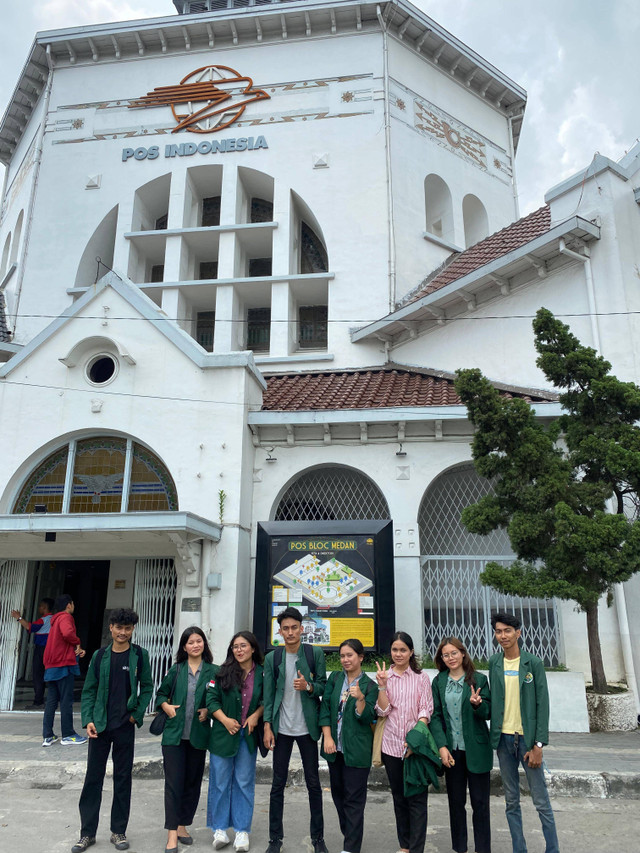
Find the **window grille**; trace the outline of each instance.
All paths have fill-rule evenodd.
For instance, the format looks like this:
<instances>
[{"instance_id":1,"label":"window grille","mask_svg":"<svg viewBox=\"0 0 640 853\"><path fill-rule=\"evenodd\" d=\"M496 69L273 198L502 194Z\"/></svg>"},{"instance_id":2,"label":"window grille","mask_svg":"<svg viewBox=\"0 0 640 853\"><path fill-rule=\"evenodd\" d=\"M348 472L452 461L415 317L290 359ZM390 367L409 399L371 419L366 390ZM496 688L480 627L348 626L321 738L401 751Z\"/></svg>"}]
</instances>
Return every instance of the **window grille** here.
<instances>
[{"instance_id":1,"label":"window grille","mask_svg":"<svg viewBox=\"0 0 640 853\"><path fill-rule=\"evenodd\" d=\"M136 560L133 609L138 613L139 619L135 633L135 642L147 650L149 655L154 686L152 698L147 711L153 711L155 707L156 692L164 676L172 664L177 578L173 559L169 558L149 559Z\"/></svg>"},{"instance_id":2,"label":"window grille","mask_svg":"<svg viewBox=\"0 0 640 853\"><path fill-rule=\"evenodd\" d=\"M300 270L303 274L307 273L328 272L328 258L326 250L320 238L307 223L301 222L301 266Z\"/></svg>"},{"instance_id":3,"label":"window grille","mask_svg":"<svg viewBox=\"0 0 640 853\"><path fill-rule=\"evenodd\" d=\"M272 276L272 258L254 258L249 260L248 267L248 273L249 277L253 277Z\"/></svg>"},{"instance_id":4,"label":"window grille","mask_svg":"<svg viewBox=\"0 0 640 853\"><path fill-rule=\"evenodd\" d=\"M215 311L206 311L197 313L196 328L196 340L203 348L209 352L213 352L215 324Z\"/></svg>"},{"instance_id":5,"label":"window grille","mask_svg":"<svg viewBox=\"0 0 640 853\"><path fill-rule=\"evenodd\" d=\"M3 627L0 633L0 710L10 710L13 706L14 687L19 650L20 633L22 629L18 622L11 617L10 610L21 608L25 593L27 574L27 560L6 560L0 559L0 623Z\"/></svg>"},{"instance_id":6,"label":"window grille","mask_svg":"<svg viewBox=\"0 0 640 853\"><path fill-rule=\"evenodd\" d=\"M326 305L317 305L313 306L303 306L299 308L299 347L302 349L326 349L327 345L327 320L328 310Z\"/></svg>"},{"instance_id":7,"label":"window grille","mask_svg":"<svg viewBox=\"0 0 640 853\"><path fill-rule=\"evenodd\" d=\"M157 265L152 265L150 275L150 283L159 283L163 282L164 278L164 264L155 264Z\"/></svg>"},{"instance_id":8,"label":"window grille","mask_svg":"<svg viewBox=\"0 0 640 853\"><path fill-rule=\"evenodd\" d=\"M218 275L218 261L206 261L199 264L199 280L216 279Z\"/></svg>"},{"instance_id":9,"label":"window grille","mask_svg":"<svg viewBox=\"0 0 640 853\"><path fill-rule=\"evenodd\" d=\"M155 230L166 230L168 226L168 214L164 214L164 215L156 219L155 226Z\"/></svg>"},{"instance_id":10,"label":"window grille","mask_svg":"<svg viewBox=\"0 0 640 853\"><path fill-rule=\"evenodd\" d=\"M516 614L522 620L523 641L527 649L543 659L548 666L560 663L556 601L506 596L480 583L479 576L488 561L493 561L509 564L514 558L506 531L499 529L485 536L470 533L459 519L463 509L491 491L490 483L478 476L472 466L465 466L446 473L439 477L424 497L418 516L422 573L422 588L425 626L424 645L426 651L434 655L441 638L448 635L460 637L474 658L486 659L497 650L490 623L491 613L500 610Z\"/></svg>"},{"instance_id":11,"label":"window grille","mask_svg":"<svg viewBox=\"0 0 640 853\"><path fill-rule=\"evenodd\" d=\"M301 475L287 490L280 501L275 514L275 520L350 520L386 519L390 517L387 502L375 483L359 472L348 468L324 467L309 471Z\"/></svg>"},{"instance_id":12,"label":"window grille","mask_svg":"<svg viewBox=\"0 0 640 853\"><path fill-rule=\"evenodd\" d=\"M256 197L251 198L250 213L250 219L251 223L266 222L273 222L273 202L268 200Z\"/></svg>"},{"instance_id":13,"label":"window grille","mask_svg":"<svg viewBox=\"0 0 640 853\"><path fill-rule=\"evenodd\" d=\"M216 226L220 224L221 195L213 197L203 198L202 211L202 226L205 227Z\"/></svg>"},{"instance_id":14,"label":"window grille","mask_svg":"<svg viewBox=\"0 0 640 853\"><path fill-rule=\"evenodd\" d=\"M257 352L264 352L269 350L270 342L270 325L271 313L270 308L250 308L247 312L247 349Z\"/></svg>"}]
</instances>

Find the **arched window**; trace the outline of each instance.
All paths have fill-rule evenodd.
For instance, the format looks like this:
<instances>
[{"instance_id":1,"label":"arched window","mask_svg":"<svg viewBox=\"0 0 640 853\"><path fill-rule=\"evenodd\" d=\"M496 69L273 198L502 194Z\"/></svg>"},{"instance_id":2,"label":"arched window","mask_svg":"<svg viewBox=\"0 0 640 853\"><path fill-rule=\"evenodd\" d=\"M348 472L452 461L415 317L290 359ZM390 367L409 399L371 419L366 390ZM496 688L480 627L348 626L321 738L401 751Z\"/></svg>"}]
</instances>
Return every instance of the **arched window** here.
<instances>
[{"instance_id":1,"label":"arched window","mask_svg":"<svg viewBox=\"0 0 640 853\"><path fill-rule=\"evenodd\" d=\"M488 236L488 219L485 207L479 199L473 194L467 194L463 200L463 216L465 240L465 246L468 247L482 240Z\"/></svg>"},{"instance_id":2,"label":"arched window","mask_svg":"<svg viewBox=\"0 0 640 853\"><path fill-rule=\"evenodd\" d=\"M61 513L95 513L157 511L174 511L178 509L177 492L171 475L156 455L142 445L129 438L114 436L98 436L73 441L48 456L31 474L24 485L13 508L14 514L27 514L36 512ZM67 474L70 465L73 470Z\"/></svg>"},{"instance_id":3,"label":"arched window","mask_svg":"<svg viewBox=\"0 0 640 853\"><path fill-rule=\"evenodd\" d=\"M390 518L388 506L383 494L375 483L359 471L349 468L325 466L304 472L290 485L280 499L274 516L274 520L327 520L386 519Z\"/></svg>"},{"instance_id":4,"label":"arched window","mask_svg":"<svg viewBox=\"0 0 640 853\"><path fill-rule=\"evenodd\" d=\"M437 175L431 174L426 177L424 182L426 225L427 232L450 243L455 243L452 197L448 186L444 180Z\"/></svg>"},{"instance_id":5,"label":"arched window","mask_svg":"<svg viewBox=\"0 0 640 853\"><path fill-rule=\"evenodd\" d=\"M75 287L90 286L105 273L106 269L112 267L115 243L118 211L117 204L105 216L89 239L80 261L75 281ZM98 269L96 258L99 257L105 266Z\"/></svg>"},{"instance_id":6,"label":"arched window","mask_svg":"<svg viewBox=\"0 0 640 853\"><path fill-rule=\"evenodd\" d=\"M10 249L11 245L11 233L10 231L6 238L3 250L1 263L0 268L0 279L2 279L7 271L8 266Z\"/></svg>"},{"instance_id":7,"label":"arched window","mask_svg":"<svg viewBox=\"0 0 640 853\"><path fill-rule=\"evenodd\" d=\"M491 613L499 610L516 613L522 619L528 649L551 665L559 664L557 615L554 601L506 596L480 583L479 576L488 561L510 563L514 558L506 531L497 529L485 537L470 533L462 524L460 518L462 510L491 491L490 483L476 474L473 465L467 464L441 474L425 493L418 515L425 628L425 649L433 654L443 636L456 636L464 642L473 657L487 660L496 649L490 622Z\"/></svg>"}]
</instances>

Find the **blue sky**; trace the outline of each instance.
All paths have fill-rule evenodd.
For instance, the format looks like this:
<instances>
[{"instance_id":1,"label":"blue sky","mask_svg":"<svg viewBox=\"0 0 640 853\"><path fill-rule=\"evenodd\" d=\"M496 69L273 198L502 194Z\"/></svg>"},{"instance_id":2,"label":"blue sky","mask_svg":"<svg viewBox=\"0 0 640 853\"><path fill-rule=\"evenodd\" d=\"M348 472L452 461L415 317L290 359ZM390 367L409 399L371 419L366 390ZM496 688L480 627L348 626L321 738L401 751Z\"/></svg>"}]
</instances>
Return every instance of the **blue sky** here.
<instances>
[{"instance_id":1,"label":"blue sky","mask_svg":"<svg viewBox=\"0 0 640 853\"><path fill-rule=\"evenodd\" d=\"M414 4L528 91L528 105L516 163L521 213L526 213L541 205L546 189L588 165L596 151L618 160L640 135L640 94L635 57L640 43L640 17L636 0L505 0L420 0ZM0 53L0 112L4 112L36 31L106 22L169 15L175 12L172 0L40 0L18 4L12 3L3 8L2 49Z\"/></svg>"}]
</instances>

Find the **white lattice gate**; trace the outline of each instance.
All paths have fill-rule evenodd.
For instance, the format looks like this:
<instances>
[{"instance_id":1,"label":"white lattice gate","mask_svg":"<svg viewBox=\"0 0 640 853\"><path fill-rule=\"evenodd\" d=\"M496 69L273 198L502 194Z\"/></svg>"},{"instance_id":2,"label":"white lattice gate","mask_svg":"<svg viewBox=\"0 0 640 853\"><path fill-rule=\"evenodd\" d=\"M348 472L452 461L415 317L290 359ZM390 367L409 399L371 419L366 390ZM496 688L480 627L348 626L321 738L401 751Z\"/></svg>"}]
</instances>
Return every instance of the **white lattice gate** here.
<instances>
[{"instance_id":1,"label":"white lattice gate","mask_svg":"<svg viewBox=\"0 0 640 853\"><path fill-rule=\"evenodd\" d=\"M0 560L0 624L2 628L0 635L0 710L10 710L13 706L15 678L19 652L19 635L22 629L18 622L10 616L10 611L15 609L22 613L27 575L27 560Z\"/></svg>"},{"instance_id":2,"label":"white lattice gate","mask_svg":"<svg viewBox=\"0 0 640 853\"><path fill-rule=\"evenodd\" d=\"M152 698L148 710L154 710L156 691L171 665L173 644L177 578L173 558L150 558L136 560L136 568L134 594L134 608L140 618L135 633L135 641L149 652L154 688Z\"/></svg>"}]
</instances>

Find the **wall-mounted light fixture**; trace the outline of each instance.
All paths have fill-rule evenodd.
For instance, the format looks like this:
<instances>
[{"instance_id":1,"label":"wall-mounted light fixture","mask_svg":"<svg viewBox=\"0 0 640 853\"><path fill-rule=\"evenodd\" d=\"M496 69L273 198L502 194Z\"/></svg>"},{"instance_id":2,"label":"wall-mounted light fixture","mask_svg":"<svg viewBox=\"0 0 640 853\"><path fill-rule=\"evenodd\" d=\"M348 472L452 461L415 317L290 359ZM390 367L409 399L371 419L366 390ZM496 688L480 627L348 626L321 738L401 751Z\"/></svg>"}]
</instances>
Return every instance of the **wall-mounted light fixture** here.
<instances>
[{"instance_id":1,"label":"wall-mounted light fixture","mask_svg":"<svg viewBox=\"0 0 640 853\"><path fill-rule=\"evenodd\" d=\"M407 453L403 450L403 445L400 441L399 445L399 449L396 453L397 458L398 457L406 457Z\"/></svg>"},{"instance_id":2,"label":"wall-mounted light fixture","mask_svg":"<svg viewBox=\"0 0 640 853\"><path fill-rule=\"evenodd\" d=\"M267 457L265 461L269 463L272 463L277 461L276 457L272 456L272 453L274 449L273 445L272 447L266 448L265 448L267 452Z\"/></svg>"}]
</instances>

